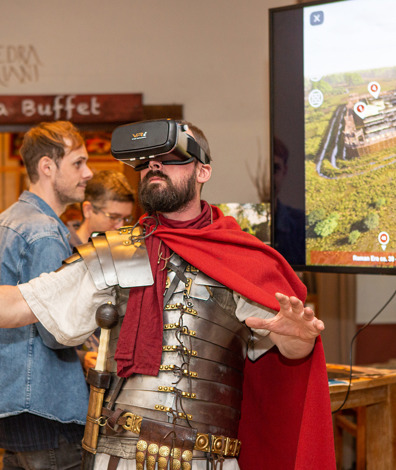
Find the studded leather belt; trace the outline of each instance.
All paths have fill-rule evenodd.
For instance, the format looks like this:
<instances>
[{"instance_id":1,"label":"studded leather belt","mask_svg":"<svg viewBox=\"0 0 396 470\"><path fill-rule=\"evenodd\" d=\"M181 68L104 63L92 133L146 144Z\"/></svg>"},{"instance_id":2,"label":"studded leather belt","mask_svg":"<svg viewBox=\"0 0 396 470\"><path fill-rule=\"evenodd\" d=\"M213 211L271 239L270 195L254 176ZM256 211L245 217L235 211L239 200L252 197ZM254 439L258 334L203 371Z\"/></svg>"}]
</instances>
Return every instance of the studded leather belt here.
<instances>
[{"instance_id":1,"label":"studded leather belt","mask_svg":"<svg viewBox=\"0 0 396 470\"><path fill-rule=\"evenodd\" d=\"M237 439L223 436L218 436L211 434L201 433L197 433L194 448L194 450L221 455L225 457L237 457L239 454L242 442ZM117 433L116 426L121 426L123 429L139 435L143 418L131 412L118 409L114 411L103 408L102 411L102 415L97 421L98 426L106 426Z\"/></svg>"}]
</instances>

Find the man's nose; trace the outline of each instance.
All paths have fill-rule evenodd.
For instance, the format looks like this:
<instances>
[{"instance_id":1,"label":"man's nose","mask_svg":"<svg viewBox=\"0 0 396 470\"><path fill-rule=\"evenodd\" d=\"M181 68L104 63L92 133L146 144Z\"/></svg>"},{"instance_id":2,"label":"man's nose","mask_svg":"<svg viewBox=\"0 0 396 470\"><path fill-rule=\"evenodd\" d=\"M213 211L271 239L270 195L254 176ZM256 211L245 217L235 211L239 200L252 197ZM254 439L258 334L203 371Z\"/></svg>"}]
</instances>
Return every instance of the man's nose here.
<instances>
[{"instance_id":1,"label":"man's nose","mask_svg":"<svg viewBox=\"0 0 396 470\"><path fill-rule=\"evenodd\" d=\"M113 225L114 229L117 230L123 226L125 225L124 220L123 218L122 220L120 220L116 221Z\"/></svg>"},{"instance_id":2,"label":"man's nose","mask_svg":"<svg viewBox=\"0 0 396 470\"><path fill-rule=\"evenodd\" d=\"M162 162L155 160L150 160L149 165L149 169L154 171L158 171L162 169Z\"/></svg>"},{"instance_id":3,"label":"man's nose","mask_svg":"<svg viewBox=\"0 0 396 470\"><path fill-rule=\"evenodd\" d=\"M93 177L93 173L91 169L86 165L85 166L83 174L83 178L86 179L91 179Z\"/></svg>"}]
</instances>

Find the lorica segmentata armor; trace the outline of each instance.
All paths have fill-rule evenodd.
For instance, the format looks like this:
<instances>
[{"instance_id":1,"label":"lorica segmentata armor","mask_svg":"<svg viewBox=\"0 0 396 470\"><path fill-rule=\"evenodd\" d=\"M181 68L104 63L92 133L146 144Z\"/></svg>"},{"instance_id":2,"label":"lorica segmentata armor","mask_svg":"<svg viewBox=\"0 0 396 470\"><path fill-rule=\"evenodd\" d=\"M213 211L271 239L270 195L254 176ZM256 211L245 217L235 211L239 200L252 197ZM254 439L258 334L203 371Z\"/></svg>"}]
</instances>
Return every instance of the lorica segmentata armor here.
<instances>
[{"instance_id":1,"label":"lorica segmentata armor","mask_svg":"<svg viewBox=\"0 0 396 470\"><path fill-rule=\"evenodd\" d=\"M86 246L81 252L89 270L94 268L96 283L114 286L120 318L118 325L112 328L107 367L114 377L104 400L105 415L110 416L116 409L121 417L112 428L102 425L97 448L97 452L103 452L123 458L135 458L140 426L139 417L196 430L197 435L194 456L199 459L206 455L199 450L199 436L204 441L212 436L221 436L223 448L225 439L229 439L227 446L235 448L228 453L222 452L226 456L236 456L235 447L240 445L236 439L237 435L242 395L243 367L248 345L251 335L250 331L235 315L236 305L232 291L198 270L174 254L167 263L168 273L164 296L162 361L158 375L154 377L136 373L122 381L116 377L116 365L114 355L129 295L129 288L120 286L116 272L122 273L126 267L124 257L120 256L120 246L117 252L118 258L109 260L105 253L112 254L114 247L107 245L105 237L101 237L90 251ZM148 257L145 262L142 257L134 267L147 275ZM111 273L99 274L98 263L103 271L111 267ZM97 246L101 251L99 255L93 253Z\"/></svg>"}]
</instances>

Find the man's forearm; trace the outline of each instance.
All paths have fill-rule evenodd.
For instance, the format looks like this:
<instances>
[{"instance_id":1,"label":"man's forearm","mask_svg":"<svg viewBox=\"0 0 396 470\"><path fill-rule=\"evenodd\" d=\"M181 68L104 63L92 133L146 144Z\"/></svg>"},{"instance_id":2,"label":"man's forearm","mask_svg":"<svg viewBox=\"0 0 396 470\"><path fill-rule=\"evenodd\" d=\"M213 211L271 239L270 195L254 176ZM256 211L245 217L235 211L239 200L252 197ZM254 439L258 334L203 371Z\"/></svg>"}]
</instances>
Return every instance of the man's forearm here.
<instances>
[{"instance_id":1,"label":"man's forearm","mask_svg":"<svg viewBox=\"0 0 396 470\"><path fill-rule=\"evenodd\" d=\"M38 321L38 320L26 302L17 286L0 286L0 328L13 328L27 325Z\"/></svg>"}]
</instances>

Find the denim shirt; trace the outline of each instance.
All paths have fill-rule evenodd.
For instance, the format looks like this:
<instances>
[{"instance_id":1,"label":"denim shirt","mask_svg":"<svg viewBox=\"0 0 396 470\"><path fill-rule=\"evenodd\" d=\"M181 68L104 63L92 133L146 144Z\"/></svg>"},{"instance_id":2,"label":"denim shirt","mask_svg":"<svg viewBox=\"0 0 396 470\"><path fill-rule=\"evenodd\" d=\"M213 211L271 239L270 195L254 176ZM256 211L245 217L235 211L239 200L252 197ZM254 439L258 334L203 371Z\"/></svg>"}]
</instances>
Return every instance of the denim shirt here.
<instances>
[{"instance_id":1,"label":"denim shirt","mask_svg":"<svg viewBox=\"0 0 396 470\"><path fill-rule=\"evenodd\" d=\"M88 405L88 390L81 365L74 348L66 348L58 344L52 336L37 322L36 324L12 329L0 329L0 418L17 415L25 411L58 422L84 424ZM46 202L31 192L25 191L20 197L18 201L0 215L0 284L13 285L26 282L44 272L51 272L60 267L63 260L71 254L68 229Z\"/></svg>"}]
</instances>

